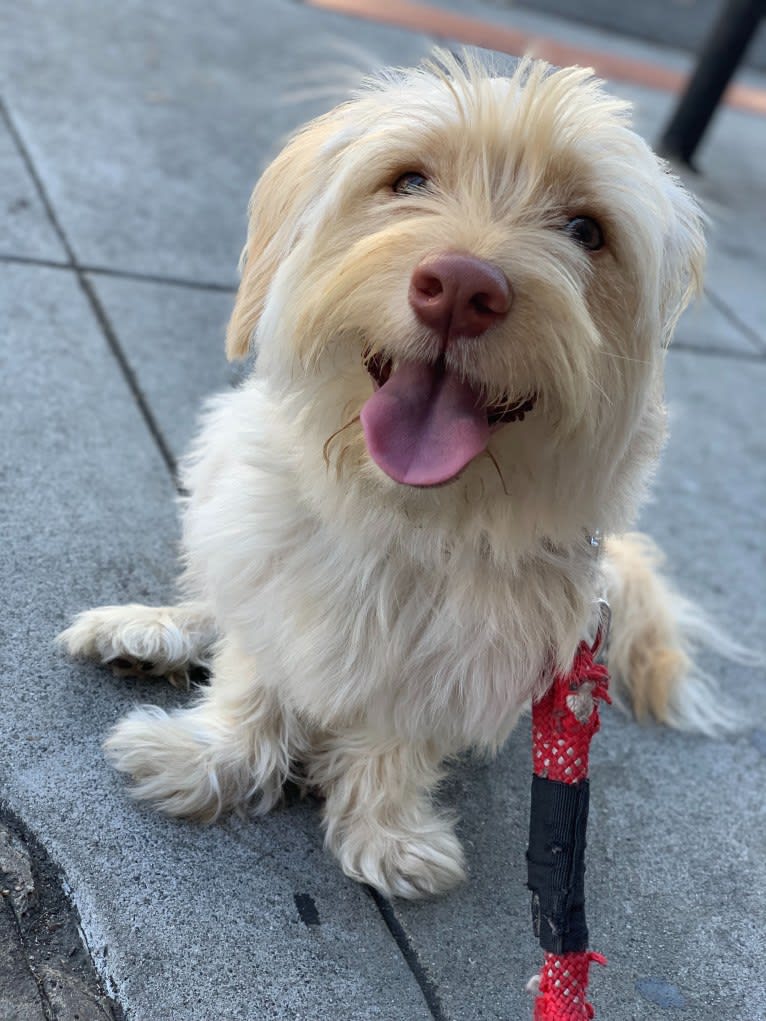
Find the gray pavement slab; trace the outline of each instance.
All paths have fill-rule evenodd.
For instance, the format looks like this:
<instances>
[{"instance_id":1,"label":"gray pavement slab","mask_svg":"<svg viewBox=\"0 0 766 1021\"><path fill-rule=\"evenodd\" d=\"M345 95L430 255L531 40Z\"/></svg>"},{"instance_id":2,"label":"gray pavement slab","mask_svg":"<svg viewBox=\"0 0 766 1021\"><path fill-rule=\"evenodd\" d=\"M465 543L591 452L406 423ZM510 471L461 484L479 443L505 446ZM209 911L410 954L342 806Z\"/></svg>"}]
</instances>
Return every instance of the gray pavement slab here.
<instances>
[{"instance_id":1,"label":"gray pavement slab","mask_svg":"<svg viewBox=\"0 0 766 1021\"><path fill-rule=\"evenodd\" d=\"M0 465L2 472L0 574L11 583L3 614L4 637L0 678L0 788L10 808L32 828L65 873L90 950L109 992L117 996L131 1021L251 1021L332 1017L344 1020L429 1017L419 988L365 891L345 879L323 851L316 808L309 802L275 813L258 825L234 820L209 829L167 821L130 803L121 780L107 768L98 746L111 722L139 699L170 705L182 698L165 687L118 682L100 670L73 664L52 650L52 637L77 609L106 601L157 600L171 593L177 531L171 481L74 278L57 270L7 266L0 278L0 303L8 315L3 344ZM296 893L312 898L321 924L306 926L296 904Z\"/></svg>"},{"instance_id":2,"label":"gray pavement slab","mask_svg":"<svg viewBox=\"0 0 766 1021\"><path fill-rule=\"evenodd\" d=\"M699 153L700 174L687 175L687 181L698 195L709 217L710 258L707 275L708 287L742 325L761 352L766 352L766 288L763 283L766 255L766 120L739 111L725 110L717 116Z\"/></svg>"},{"instance_id":3,"label":"gray pavement slab","mask_svg":"<svg viewBox=\"0 0 766 1021\"><path fill-rule=\"evenodd\" d=\"M224 332L233 303L233 294L93 274L89 278L119 340L132 370L168 445L177 460L184 453L194 434L204 398L235 383L243 372L243 365L227 363L224 352Z\"/></svg>"},{"instance_id":4,"label":"gray pavement slab","mask_svg":"<svg viewBox=\"0 0 766 1021\"><path fill-rule=\"evenodd\" d=\"M17 147L0 109L0 257L12 255L16 257L65 261L66 253L60 240L48 218L31 176Z\"/></svg>"},{"instance_id":5,"label":"gray pavement slab","mask_svg":"<svg viewBox=\"0 0 766 1021\"><path fill-rule=\"evenodd\" d=\"M243 243L247 200L260 169L282 135L325 106L326 100L291 102L292 91L324 87L352 64L354 85L362 72L391 62L415 63L427 47L419 36L329 14L282 0L260 0L249 7L226 0L192 0L183 4L158 4L142 0L126 6L74 0L65 4L33 0L3 7L0 29L0 88L80 263L151 274L235 283L237 258Z\"/></svg>"},{"instance_id":6,"label":"gray pavement slab","mask_svg":"<svg viewBox=\"0 0 766 1021\"><path fill-rule=\"evenodd\" d=\"M766 390L766 359L747 361L671 351L668 357L669 442L659 468L652 500L642 513L641 526L654 535L668 555L672 573L686 591L732 632L732 636L763 652L766 628L766 435L761 425L764 394ZM753 719L754 726L762 726L766 708L766 678L762 672L726 670L726 683L736 675L735 699Z\"/></svg>"},{"instance_id":7,"label":"gray pavement slab","mask_svg":"<svg viewBox=\"0 0 766 1021\"><path fill-rule=\"evenodd\" d=\"M734 353L746 356L754 356L762 352L757 340L743 324L733 319L727 307L723 308L717 304L718 290L712 294L706 293L693 303L685 313L678 325L673 343L674 349L689 348L715 353Z\"/></svg>"}]
</instances>

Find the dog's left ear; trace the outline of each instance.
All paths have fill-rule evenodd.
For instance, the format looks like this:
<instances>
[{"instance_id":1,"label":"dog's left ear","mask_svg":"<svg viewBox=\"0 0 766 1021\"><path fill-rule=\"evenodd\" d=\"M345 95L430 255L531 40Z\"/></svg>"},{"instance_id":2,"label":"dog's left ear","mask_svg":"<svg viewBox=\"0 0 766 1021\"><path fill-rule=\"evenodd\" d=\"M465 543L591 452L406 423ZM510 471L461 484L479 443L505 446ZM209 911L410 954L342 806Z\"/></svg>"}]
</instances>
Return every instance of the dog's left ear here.
<instances>
[{"instance_id":1,"label":"dog's left ear","mask_svg":"<svg viewBox=\"0 0 766 1021\"><path fill-rule=\"evenodd\" d=\"M309 123L296 134L265 171L256 185L250 199L247 242L240 258L241 279L226 335L226 353L229 360L244 358L249 352L254 332L263 311L271 282L280 263L290 251L296 237L300 215L310 201L322 178L316 172L324 144L338 128L342 106Z\"/></svg>"},{"instance_id":2,"label":"dog's left ear","mask_svg":"<svg viewBox=\"0 0 766 1021\"><path fill-rule=\"evenodd\" d=\"M665 165L664 170L664 183L669 201L670 214L667 221L664 242L661 293L662 341L664 347L669 344L679 318L691 300L702 292L706 253L706 246L703 228L704 217L696 201L673 173Z\"/></svg>"}]
</instances>

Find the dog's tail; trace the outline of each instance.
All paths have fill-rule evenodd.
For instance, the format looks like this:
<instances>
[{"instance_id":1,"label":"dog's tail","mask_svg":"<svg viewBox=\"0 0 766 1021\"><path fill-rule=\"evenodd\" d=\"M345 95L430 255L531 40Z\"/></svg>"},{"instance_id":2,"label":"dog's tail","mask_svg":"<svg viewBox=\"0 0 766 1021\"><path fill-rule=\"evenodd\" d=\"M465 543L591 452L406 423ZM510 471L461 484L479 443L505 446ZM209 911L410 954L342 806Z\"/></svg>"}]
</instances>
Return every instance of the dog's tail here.
<instances>
[{"instance_id":1,"label":"dog's tail","mask_svg":"<svg viewBox=\"0 0 766 1021\"><path fill-rule=\"evenodd\" d=\"M737 729L743 722L723 697L714 679L702 664L702 656L707 651L736 662L754 664L760 660L712 622L700 608L679 593L661 572L664 557L655 544L643 534L632 533L608 539L605 545L604 561L608 598L612 612L612 626L608 649L608 665L612 676L615 701L633 712L638 719L653 718L674 728L711 734Z\"/></svg>"}]
</instances>

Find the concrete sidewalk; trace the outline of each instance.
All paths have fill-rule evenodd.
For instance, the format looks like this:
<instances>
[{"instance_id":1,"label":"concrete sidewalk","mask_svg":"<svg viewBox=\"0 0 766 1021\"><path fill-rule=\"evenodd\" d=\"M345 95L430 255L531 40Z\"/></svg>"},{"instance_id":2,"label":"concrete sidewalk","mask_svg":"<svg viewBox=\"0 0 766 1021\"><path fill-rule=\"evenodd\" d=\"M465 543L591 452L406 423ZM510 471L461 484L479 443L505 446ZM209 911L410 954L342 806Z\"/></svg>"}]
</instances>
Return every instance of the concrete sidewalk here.
<instances>
[{"instance_id":1,"label":"concrete sidewalk","mask_svg":"<svg viewBox=\"0 0 766 1021\"><path fill-rule=\"evenodd\" d=\"M30 0L0 11L0 352L4 398L0 404L0 566L5 583L0 665L0 1021L119 1017L134 1021L422 1021L519 1021L531 1015L524 983L538 968L523 874L529 779L527 735L522 728L495 764L466 760L445 783L442 800L459 813L471 876L465 887L439 902L387 904L345 879L323 849L316 806L306 800L252 823L234 819L209 828L164 819L133 804L99 752L110 724L136 701L181 704L183 694L66 661L51 640L77 610L102 603L165 600L173 590L177 538L172 465L190 438L201 397L233 380L223 355L223 328L230 309L250 187L284 133L331 102L323 97L286 101L290 92L337 84L340 66L416 62L433 40L280 0L100 4ZM721 743L638 725L609 712L595 749L588 887L592 941L611 961L591 982L599 1019L627 1021L673 1017L690 1021L762 1021L766 1015L766 812L766 705L764 675L711 658L710 668L751 726ZM766 447L762 422L766 375L766 119L723 109L699 156L703 176L691 181L712 216L708 299L683 320L667 368L673 434L643 526L663 545L680 586L749 643L763 647L766 630ZM670 95L616 83L614 90L635 100L638 127L653 140L674 101ZM59 891L62 885L77 913L102 989L89 970ZM513 26L515 13L467 2L461 12ZM538 31L562 38L575 29L525 12ZM591 41L630 56L636 44L597 33ZM39 932L25 922L38 905ZM685 59L657 51L657 61Z\"/></svg>"}]
</instances>

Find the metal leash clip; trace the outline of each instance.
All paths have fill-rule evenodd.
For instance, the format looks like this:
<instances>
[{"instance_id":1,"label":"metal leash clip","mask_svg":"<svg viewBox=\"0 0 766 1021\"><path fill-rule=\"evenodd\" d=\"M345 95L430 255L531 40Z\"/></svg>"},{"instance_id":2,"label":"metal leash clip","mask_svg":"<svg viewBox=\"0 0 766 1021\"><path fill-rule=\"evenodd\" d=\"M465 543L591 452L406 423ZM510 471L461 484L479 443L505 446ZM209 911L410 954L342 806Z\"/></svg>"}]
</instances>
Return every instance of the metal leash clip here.
<instances>
[{"instance_id":1,"label":"metal leash clip","mask_svg":"<svg viewBox=\"0 0 766 1021\"><path fill-rule=\"evenodd\" d=\"M608 645L612 615L610 606L608 602L605 598L600 598L597 603L598 611L598 623L594 639L591 647L591 651L595 661L601 663L605 662Z\"/></svg>"}]
</instances>

